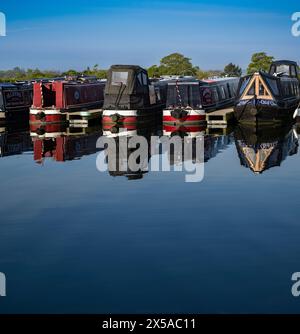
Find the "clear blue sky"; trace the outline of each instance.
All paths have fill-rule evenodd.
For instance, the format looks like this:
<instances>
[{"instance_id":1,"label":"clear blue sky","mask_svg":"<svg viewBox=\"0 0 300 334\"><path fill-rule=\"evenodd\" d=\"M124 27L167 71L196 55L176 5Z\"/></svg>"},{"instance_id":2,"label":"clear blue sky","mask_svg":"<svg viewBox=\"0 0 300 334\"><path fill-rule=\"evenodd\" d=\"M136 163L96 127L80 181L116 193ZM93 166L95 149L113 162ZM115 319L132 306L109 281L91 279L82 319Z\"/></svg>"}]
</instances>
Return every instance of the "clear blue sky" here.
<instances>
[{"instance_id":1,"label":"clear blue sky","mask_svg":"<svg viewBox=\"0 0 300 334\"><path fill-rule=\"evenodd\" d=\"M293 12L300 11L300 0L273 1L269 0L232 0L199 1L193 0L129 0L125 1L115 0L63 0L39 1L1 0L0 9L7 16L7 37L0 37L0 70L16 66L46 69L65 69L74 68L79 70L97 63L100 67L105 68L115 63L139 64L143 66L148 66L158 63L162 57L173 52L180 52L191 58L193 63L204 69L220 69L230 62L234 62L245 68L248 64L252 53L263 50L277 58L286 58L300 61L300 38L296 38L291 35L291 16Z\"/></svg>"}]
</instances>

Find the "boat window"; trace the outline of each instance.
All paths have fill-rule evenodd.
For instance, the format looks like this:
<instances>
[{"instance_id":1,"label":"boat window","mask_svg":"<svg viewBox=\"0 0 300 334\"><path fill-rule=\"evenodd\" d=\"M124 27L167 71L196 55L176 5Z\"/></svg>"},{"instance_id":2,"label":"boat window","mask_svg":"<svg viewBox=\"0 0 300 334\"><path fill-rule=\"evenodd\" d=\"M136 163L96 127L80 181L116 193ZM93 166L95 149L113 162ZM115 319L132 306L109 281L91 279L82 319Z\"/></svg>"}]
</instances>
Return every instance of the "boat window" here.
<instances>
[{"instance_id":1,"label":"boat window","mask_svg":"<svg viewBox=\"0 0 300 334\"><path fill-rule=\"evenodd\" d=\"M233 95L232 92L232 88L230 84L228 82L227 86L229 99L230 97L231 99Z\"/></svg>"},{"instance_id":2,"label":"boat window","mask_svg":"<svg viewBox=\"0 0 300 334\"><path fill-rule=\"evenodd\" d=\"M286 75L290 76L290 69L289 65L281 64L283 65L278 65L276 69L276 73L282 73Z\"/></svg>"},{"instance_id":3,"label":"boat window","mask_svg":"<svg viewBox=\"0 0 300 334\"><path fill-rule=\"evenodd\" d=\"M293 77L297 77L297 74L295 66L291 66L291 76Z\"/></svg>"},{"instance_id":4,"label":"boat window","mask_svg":"<svg viewBox=\"0 0 300 334\"><path fill-rule=\"evenodd\" d=\"M290 87L289 82L283 82L284 94L286 97L290 96Z\"/></svg>"},{"instance_id":5,"label":"boat window","mask_svg":"<svg viewBox=\"0 0 300 334\"><path fill-rule=\"evenodd\" d=\"M268 95L267 94L267 93L264 87L260 81L259 86L259 94L257 95L262 96Z\"/></svg>"},{"instance_id":6,"label":"boat window","mask_svg":"<svg viewBox=\"0 0 300 334\"><path fill-rule=\"evenodd\" d=\"M240 95L242 94L249 83L249 82L251 78L252 77L249 77L242 79L243 80L240 88Z\"/></svg>"},{"instance_id":7,"label":"boat window","mask_svg":"<svg viewBox=\"0 0 300 334\"><path fill-rule=\"evenodd\" d=\"M144 85L148 85L148 79L147 75L143 72L142 74L143 82Z\"/></svg>"},{"instance_id":8,"label":"boat window","mask_svg":"<svg viewBox=\"0 0 300 334\"><path fill-rule=\"evenodd\" d=\"M124 85L128 84L127 83L128 77L128 72L112 72L112 85L119 86L123 84Z\"/></svg>"},{"instance_id":9,"label":"boat window","mask_svg":"<svg viewBox=\"0 0 300 334\"><path fill-rule=\"evenodd\" d=\"M202 104L205 105L209 105L213 104L213 93L211 89L207 88L202 88L201 90L202 100Z\"/></svg>"},{"instance_id":10,"label":"boat window","mask_svg":"<svg viewBox=\"0 0 300 334\"><path fill-rule=\"evenodd\" d=\"M246 95L250 96L254 96L255 94L255 84L254 82L248 90Z\"/></svg>"},{"instance_id":11,"label":"boat window","mask_svg":"<svg viewBox=\"0 0 300 334\"><path fill-rule=\"evenodd\" d=\"M139 73L137 76L139 82L141 86L143 86L143 82L142 73Z\"/></svg>"},{"instance_id":12,"label":"boat window","mask_svg":"<svg viewBox=\"0 0 300 334\"><path fill-rule=\"evenodd\" d=\"M226 98L226 93L225 88L222 84L222 86L220 86L221 98L223 100L227 99Z\"/></svg>"},{"instance_id":13,"label":"boat window","mask_svg":"<svg viewBox=\"0 0 300 334\"><path fill-rule=\"evenodd\" d=\"M274 75L276 71L276 66L274 65L272 65L270 71L270 75Z\"/></svg>"},{"instance_id":14,"label":"boat window","mask_svg":"<svg viewBox=\"0 0 300 334\"><path fill-rule=\"evenodd\" d=\"M265 79L267 83L271 89L272 93L277 96L279 95L278 84L277 86L277 81L276 79L266 78Z\"/></svg>"},{"instance_id":15,"label":"boat window","mask_svg":"<svg viewBox=\"0 0 300 334\"><path fill-rule=\"evenodd\" d=\"M217 88L213 88L212 90L213 96L213 98L216 104L219 100L219 97L217 92Z\"/></svg>"}]
</instances>

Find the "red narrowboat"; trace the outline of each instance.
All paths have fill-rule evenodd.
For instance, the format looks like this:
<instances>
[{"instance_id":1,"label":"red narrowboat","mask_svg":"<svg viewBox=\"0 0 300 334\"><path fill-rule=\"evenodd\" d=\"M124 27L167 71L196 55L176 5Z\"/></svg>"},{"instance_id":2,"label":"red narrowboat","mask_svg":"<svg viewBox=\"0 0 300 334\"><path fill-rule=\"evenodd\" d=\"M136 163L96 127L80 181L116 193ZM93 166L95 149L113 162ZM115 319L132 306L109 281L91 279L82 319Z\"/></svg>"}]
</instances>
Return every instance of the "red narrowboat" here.
<instances>
[{"instance_id":1,"label":"red narrowboat","mask_svg":"<svg viewBox=\"0 0 300 334\"><path fill-rule=\"evenodd\" d=\"M33 83L33 104L30 113L30 123L54 123L67 122L67 113L85 110L101 109L103 105L105 83L91 78L82 78L67 80L47 80Z\"/></svg>"}]
</instances>

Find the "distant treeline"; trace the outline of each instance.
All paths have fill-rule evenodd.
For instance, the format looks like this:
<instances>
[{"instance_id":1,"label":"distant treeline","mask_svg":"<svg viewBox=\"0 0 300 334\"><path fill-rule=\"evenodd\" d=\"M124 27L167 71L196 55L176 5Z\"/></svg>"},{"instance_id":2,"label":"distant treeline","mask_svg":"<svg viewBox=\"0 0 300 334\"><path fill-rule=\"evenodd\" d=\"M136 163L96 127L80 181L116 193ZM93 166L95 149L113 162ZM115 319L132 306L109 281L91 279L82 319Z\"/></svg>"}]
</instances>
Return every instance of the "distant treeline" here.
<instances>
[{"instance_id":1,"label":"distant treeline","mask_svg":"<svg viewBox=\"0 0 300 334\"><path fill-rule=\"evenodd\" d=\"M198 79L202 79L215 76L231 76L240 77L242 74L242 68L232 63L226 65L223 70L210 70L206 71L199 68L199 67L192 64L191 59L179 53L173 53L161 59L160 64L158 65L153 65L147 69L150 77L156 78L166 75L191 75L197 77ZM38 69L27 69L27 70L17 67L11 70L0 70L0 82L9 82L30 80L44 78L51 78L69 76L77 76L81 75L94 76L100 79L103 79L107 77L107 69L99 69L99 65L95 64L92 68L88 67L83 71L81 72L71 69L65 72L46 70L48 71L42 71ZM271 63L275 58L263 52L253 54L246 73L251 74L260 70L268 71Z\"/></svg>"},{"instance_id":2,"label":"distant treeline","mask_svg":"<svg viewBox=\"0 0 300 334\"><path fill-rule=\"evenodd\" d=\"M48 70L44 71L37 69L27 69L27 70L17 67L11 70L0 70L0 82L7 82L24 81L36 79L49 78L61 77L68 76L77 76L82 75L95 76L100 79L106 78L107 70L99 69L98 65L96 65L92 68L88 68L81 72L71 69L65 72Z\"/></svg>"}]
</instances>

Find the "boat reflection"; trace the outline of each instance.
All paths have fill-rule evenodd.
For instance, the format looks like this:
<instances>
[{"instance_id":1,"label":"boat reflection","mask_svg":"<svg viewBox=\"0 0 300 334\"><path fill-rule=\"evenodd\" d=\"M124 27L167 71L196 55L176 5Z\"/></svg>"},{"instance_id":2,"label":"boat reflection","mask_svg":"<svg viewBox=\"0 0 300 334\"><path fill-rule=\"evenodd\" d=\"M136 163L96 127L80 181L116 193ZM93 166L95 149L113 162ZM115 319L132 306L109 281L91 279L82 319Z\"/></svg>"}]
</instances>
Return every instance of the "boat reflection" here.
<instances>
[{"instance_id":1,"label":"boat reflection","mask_svg":"<svg viewBox=\"0 0 300 334\"><path fill-rule=\"evenodd\" d=\"M11 125L5 126L0 126L0 156L1 158L15 155L19 155L25 153L32 152L32 144L29 132L29 126L24 125L23 127Z\"/></svg>"},{"instance_id":2,"label":"boat reflection","mask_svg":"<svg viewBox=\"0 0 300 334\"><path fill-rule=\"evenodd\" d=\"M216 131L209 130L205 127L201 126L187 126L189 127L182 126L178 127L174 126L164 126L164 135L172 137L177 136L183 138L187 137L195 140L197 138L203 137L204 141L204 162L207 162L211 159L215 157L220 153L228 148L231 143L233 142L233 138L228 132L223 129L219 129ZM170 157L170 164L176 164L176 157ZM196 154L196 150L193 150L193 157L192 161L195 163L196 162L195 158ZM203 161L202 157L200 160Z\"/></svg>"},{"instance_id":3,"label":"boat reflection","mask_svg":"<svg viewBox=\"0 0 300 334\"><path fill-rule=\"evenodd\" d=\"M241 165L252 170L256 174L261 174L265 171L271 168L280 166L283 161L288 157L298 153L298 137L296 132L292 125L287 127L265 126L260 126L260 127L240 125L235 130L235 141L238 154L240 159Z\"/></svg>"},{"instance_id":4,"label":"boat reflection","mask_svg":"<svg viewBox=\"0 0 300 334\"><path fill-rule=\"evenodd\" d=\"M152 126L147 126L149 127L134 124L124 128L116 126L113 126L103 131L103 136L114 139L115 147L108 145L104 152L106 156L107 169L110 175L114 177L125 177L129 180L138 180L143 179L144 175L149 172L149 162L151 158L151 137L159 135L161 132L158 127ZM143 137L147 143L147 149L145 154L137 156L136 162L140 167L134 170L133 169L128 162L128 159L138 148L131 148L129 144L130 139L138 138L139 137Z\"/></svg>"},{"instance_id":5,"label":"boat reflection","mask_svg":"<svg viewBox=\"0 0 300 334\"><path fill-rule=\"evenodd\" d=\"M82 128L70 127L60 124L50 124L43 127L36 128L31 125L30 132L34 149L34 161L39 164L43 164L46 158L50 158L58 162L62 162L74 160L78 160L85 156L93 154L99 151L96 147L96 143L99 137L102 136L102 131L101 126L88 127Z\"/></svg>"},{"instance_id":6,"label":"boat reflection","mask_svg":"<svg viewBox=\"0 0 300 334\"><path fill-rule=\"evenodd\" d=\"M203 152L196 151L202 148L197 147L197 140L201 140L205 142L205 134L206 126L200 125L177 126L167 125L163 125L163 135L167 137L173 138L175 137L180 138L181 150L180 149L175 152L174 145L167 147L167 152L162 152L163 153L167 153L170 165L171 166L180 166L184 162L190 161L194 164L199 164L204 162L203 156ZM188 148L188 151L185 149Z\"/></svg>"}]
</instances>

